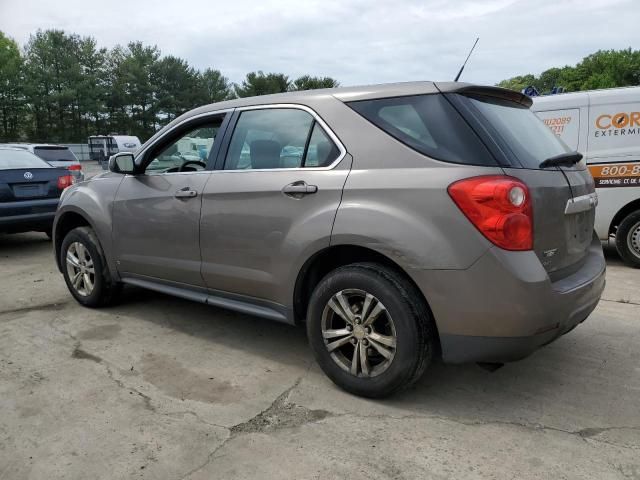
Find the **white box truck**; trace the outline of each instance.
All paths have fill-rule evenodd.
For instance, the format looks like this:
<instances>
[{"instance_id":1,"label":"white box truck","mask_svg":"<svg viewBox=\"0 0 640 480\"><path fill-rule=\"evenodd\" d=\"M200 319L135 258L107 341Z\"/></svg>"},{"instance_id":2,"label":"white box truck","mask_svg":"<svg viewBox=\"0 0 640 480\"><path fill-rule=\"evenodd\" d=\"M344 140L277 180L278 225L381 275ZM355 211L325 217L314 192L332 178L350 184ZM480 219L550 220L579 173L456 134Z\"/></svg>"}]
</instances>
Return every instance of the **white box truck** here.
<instances>
[{"instance_id":1,"label":"white box truck","mask_svg":"<svg viewBox=\"0 0 640 480\"><path fill-rule=\"evenodd\" d=\"M630 266L640 268L640 87L628 87L533 97L532 109L569 147L582 153L595 181L599 202L596 211L595 230L602 241L615 240L615 245L622 259Z\"/></svg>"},{"instance_id":2,"label":"white box truck","mask_svg":"<svg viewBox=\"0 0 640 480\"><path fill-rule=\"evenodd\" d=\"M141 146L141 142L137 136L118 135L96 135L88 137L89 154L90 160L98 161L102 166L103 170L107 168L108 160L110 156L120 152L136 152Z\"/></svg>"}]
</instances>

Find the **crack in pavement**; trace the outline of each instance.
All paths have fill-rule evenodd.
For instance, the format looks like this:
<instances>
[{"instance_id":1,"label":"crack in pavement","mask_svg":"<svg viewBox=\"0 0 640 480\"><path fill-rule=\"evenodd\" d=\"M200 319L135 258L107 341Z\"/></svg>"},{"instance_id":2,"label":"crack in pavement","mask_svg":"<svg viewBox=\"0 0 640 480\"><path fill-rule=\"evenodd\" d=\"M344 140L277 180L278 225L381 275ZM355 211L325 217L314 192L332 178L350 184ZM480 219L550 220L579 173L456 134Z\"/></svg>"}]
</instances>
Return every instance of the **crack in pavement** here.
<instances>
[{"instance_id":1,"label":"crack in pavement","mask_svg":"<svg viewBox=\"0 0 640 480\"><path fill-rule=\"evenodd\" d=\"M54 318L49 322L49 326L57 332L70 338L74 341L74 347L70 357L76 359L85 360L89 360L104 366L108 376L118 387L128 390L131 394L135 394L143 399L145 409L155 413L156 409L152 404L152 398L135 388L125 385L123 381L115 377L112 368L120 368L98 356L90 353L83 349L82 350L82 345L75 335L59 327L55 323L56 319Z\"/></svg>"},{"instance_id":2,"label":"crack in pavement","mask_svg":"<svg viewBox=\"0 0 640 480\"><path fill-rule=\"evenodd\" d=\"M192 415L202 423L227 430L228 434L206 457L204 461L179 478L184 480L213 462L222 448L230 441L245 434L256 433L267 433L299 427L311 423L315 423L328 418L343 417L388 419L395 420L415 419L438 420L468 426L502 425L520 428L532 431L551 431L573 436L587 443L593 442L607 444L620 448L638 450L640 445L627 445L597 437L604 433L616 430L625 430L640 431L640 426L617 426L591 427L573 431L547 425L503 420L476 421L442 415L421 415L417 414L405 415L382 414L370 415L353 412L338 413L325 410L315 410L289 401L291 394L301 383L313 366L313 362L310 362L304 373L289 387L276 397L268 407L246 421L237 424L230 427L209 422L200 417L196 412L188 410L171 412L160 412L152 403L152 398L135 388L129 387L115 375L113 368L120 368L111 365L103 359L82 349L81 344L74 335L61 329L56 325L51 325L54 329L74 340L74 350L72 355L74 358L91 360L104 366L109 377L117 386L136 394L144 400L145 408L154 413L165 416Z\"/></svg>"},{"instance_id":3,"label":"crack in pavement","mask_svg":"<svg viewBox=\"0 0 640 480\"><path fill-rule=\"evenodd\" d=\"M246 421L227 428L229 432L228 436L213 450L209 453L205 461L177 479L184 480L209 465L215 457L217 452L221 449L231 440L243 434L271 431L296 427L312 422L316 422L329 416L333 416L330 412L322 410L312 410L289 402L288 399L292 391L300 385L301 381L305 378L314 363L311 361L304 373L289 387L284 391L265 409L250 419Z\"/></svg>"},{"instance_id":4,"label":"crack in pavement","mask_svg":"<svg viewBox=\"0 0 640 480\"><path fill-rule=\"evenodd\" d=\"M104 365L106 369L108 375L111 380L115 382L120 388L125 389L130 391L130 393L134 393L143 399L145 409L155 413L156 409L151 402L152 401L151 397L143 393L134 387L130 387L126 385L119 379L115 377L112 370L110 366L105 363Z\"/></svg>"},{"instance_id":5,"label":"crack in pavement","mask_svg":"<svg viewBox=\"0 0 640 480\"><path fill-rule=\"evenodd\" d=\"M599 300L606 302L617 303L621 304L630 305L640 306L640 303L635 302L630 300L622 299L616 300L610 299L602 298Z\"/></svg>"},{"instance_id":6,"label":"crack in pavement","mask_svg":"<svg viewBox=\"0 0 640 480\"><path fill-rule=\"evenodd\" d=\"M416 419L434 419L458 424L468 426L477 426L498 425L513 426L529 430L538 431L553 431L570 435L576 436L585 441L590 440L600 443L604 443L622 448L633 449L640 449L640 446L628 446L600 439L594 437L606 432L616 430L631 430L640 432L640 426L618 426L596 427L586 428L574 431L541 424L517 422L503 420L469 421L458 418L439 415L392 415L386 414L372 415L360 414L353 412L346 412L344 413L332 413L331 417L345 417L391 419L395 420Z\"/></svg>"},{"instance_id":7,"label":"crack in pavement","mask_svg":"<svg viewBox=\"0 0 640 480\"><path fill-rule=\"evenodd\" d=\"M69 303L69 301L62 301L60 302L54 302L50 303L24 307L20 307L12 309L4 310L0 311L0 316L12 314L29 313L35 311L52 311L61 310L65 308Z\"/></svg>"},{"instance_id":8,"label":"crack in pavement","mask_svg":"<svg viewBox=\"0 0 640 480\"><path fill-rule=\"evenodd\" d=\"M221 428L227 430L231 429L229 427L224 425L218 424L205 420L196 412L189 410L178 411L166 412L159 412L156 410L157 414L164 416L172 417L180 415L190 415L196 418L200 422L210 426Z\"/></svg>"}]
</instances>

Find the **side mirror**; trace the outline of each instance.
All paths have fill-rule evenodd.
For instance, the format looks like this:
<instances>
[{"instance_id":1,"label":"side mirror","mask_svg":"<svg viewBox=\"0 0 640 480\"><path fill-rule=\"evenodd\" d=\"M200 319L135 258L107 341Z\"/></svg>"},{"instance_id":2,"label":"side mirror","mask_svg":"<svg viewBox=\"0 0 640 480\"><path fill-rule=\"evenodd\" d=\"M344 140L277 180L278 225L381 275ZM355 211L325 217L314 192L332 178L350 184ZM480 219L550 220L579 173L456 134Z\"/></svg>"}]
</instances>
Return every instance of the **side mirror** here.
<instances>
[{"instance_id":1,"label":"side mirror","mask_svg":"<svg viewBox=\"0 0 640 480\"><path fill-rule=\"evenodd\" d=\"M132 153L128 152L122 152L111 156L109 159L108 166L110 171L116 173L127 174L131 174L135 173L135 168L134 157Z\"/></svg>"}]
</instances>

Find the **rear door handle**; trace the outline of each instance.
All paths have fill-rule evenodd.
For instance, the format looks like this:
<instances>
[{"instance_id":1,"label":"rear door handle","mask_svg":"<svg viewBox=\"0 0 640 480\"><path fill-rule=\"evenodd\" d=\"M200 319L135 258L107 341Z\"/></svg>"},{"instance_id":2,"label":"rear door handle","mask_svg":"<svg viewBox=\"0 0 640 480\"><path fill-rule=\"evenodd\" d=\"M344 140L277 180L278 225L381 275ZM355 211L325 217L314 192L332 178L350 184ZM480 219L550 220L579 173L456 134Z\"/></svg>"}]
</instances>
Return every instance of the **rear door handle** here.
<instances>
[{"instance_id":1,"label":"rear door handle","mask_svg":"<svg viewBox=\"0 0 640 480\"><path fill-rule=\"evenodd\" d=\"M189 187L185 187L175 192L174 196L177 198L192 198L197 196L197 191L193 190Z\"/></svg>"},{"instance_id":2,"label":"rear door handle","mask_svg":"<svg viewBox=\"0 0 640 480\"><path fill-rule=\"evenodd\" d=\"M318 191L318 187L315 185L310 185L303 181L298 181L287 185L282 190L284 194L291 195L300 195L313 194Z\"/></svg>"}]
</instances>

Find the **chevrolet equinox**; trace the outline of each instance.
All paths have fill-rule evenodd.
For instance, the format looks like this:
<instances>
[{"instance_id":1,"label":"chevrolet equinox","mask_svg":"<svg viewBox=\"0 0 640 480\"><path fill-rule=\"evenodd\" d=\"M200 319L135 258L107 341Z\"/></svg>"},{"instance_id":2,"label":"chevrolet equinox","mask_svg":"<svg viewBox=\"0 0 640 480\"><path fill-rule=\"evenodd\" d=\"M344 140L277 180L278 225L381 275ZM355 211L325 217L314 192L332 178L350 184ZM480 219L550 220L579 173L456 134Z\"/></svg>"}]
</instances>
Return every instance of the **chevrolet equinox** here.
<instances>
[{"instance_id":1,"label":"chevrolet equinox","mask_svg":"<svg viewBox=\"0 0 640 480\"><path fill-rule=\"evenodd\" d=\"M386 396L417 381L436 355L447 363L481 362L500 363L523 358L581 323L595 309L605 285L605 263L600 243L593 232L596 197L594 183L579 153L573 152L530 112L531 99L510 90L459 83L419 82L289 93L232 100L197 108L172 121L134 153L119 153L109 159L109 171L65 189L55 218L54 239L56 262L73 297L84 306L99 307L114 301L124 283L290 324L306 324L309 342L320 367L332 381L349 392L370 397Z\"/></svg>"}]
</instances>

